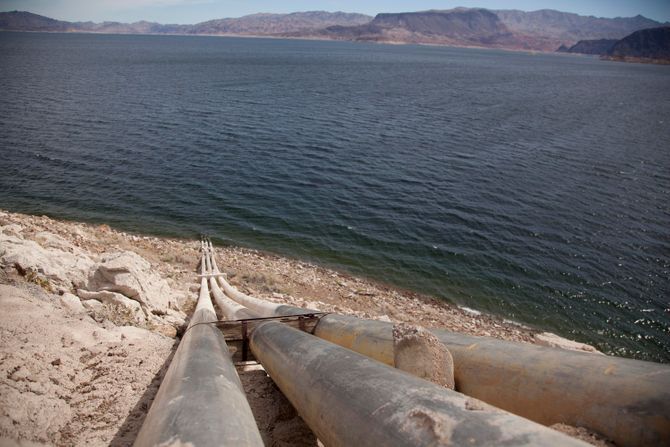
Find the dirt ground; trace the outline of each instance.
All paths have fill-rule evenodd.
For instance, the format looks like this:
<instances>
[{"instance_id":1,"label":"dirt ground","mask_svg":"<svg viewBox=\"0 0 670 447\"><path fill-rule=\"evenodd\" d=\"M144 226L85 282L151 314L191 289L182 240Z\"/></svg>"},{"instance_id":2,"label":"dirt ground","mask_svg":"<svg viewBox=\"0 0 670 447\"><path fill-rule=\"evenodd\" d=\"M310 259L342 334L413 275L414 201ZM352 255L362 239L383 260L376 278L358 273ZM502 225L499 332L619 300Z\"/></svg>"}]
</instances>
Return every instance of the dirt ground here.
<instances>
[{"instance_id":1,"label":"dirt ground","mask_svg":"<svg viewBox=\"0 0 670 447\"><path fill-rule=\"evenodd\" d=\"M146 415L178 342L174 335L157 328L143 328L96 313L74 313L61 303L62 294L77 291L52 286L44 279L7 266L0 271L0 445L42 445L131 445ZM424 326L533 344L537 331L494 317L466 310L437 299L402 290L304 262L240 247L217 247L217 263L232 285L244 292L272 301L362 317ZM136 235L114 230L106 225L93 225L0 211L0 230L8 228L31 240L44 231L60 236L95 260L105 252L126 250L135 252L151 263L151 267L165 279L180 298L179 309L187 314L193 310L199 285L196 269L200 256L200 242ZM319 442L260 366L247 365L237 368L264 440L268 446L314 446Z\"/></svg>"}]
</instances>

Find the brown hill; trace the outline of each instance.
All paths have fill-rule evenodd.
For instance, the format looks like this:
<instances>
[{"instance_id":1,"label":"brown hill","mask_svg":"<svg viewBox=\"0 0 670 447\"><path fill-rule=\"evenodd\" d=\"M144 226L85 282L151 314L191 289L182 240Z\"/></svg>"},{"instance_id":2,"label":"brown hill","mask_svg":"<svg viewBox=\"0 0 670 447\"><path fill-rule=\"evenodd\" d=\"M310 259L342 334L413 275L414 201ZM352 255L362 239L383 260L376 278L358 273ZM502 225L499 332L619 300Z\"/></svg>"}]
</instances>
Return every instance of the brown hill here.
<instances>
[{"instance_id":1,"label":"brown hill","mask_svg":"<svg viewBox=\"0 0 670 447\"><path fill-rule=\"evenodd\" d=\"M379 14L369 24L353 27L336 26L327 28L319 33L323 37L346 40L389 42L424 43L473 46L508 47L523 47L524 43L507 28L493 12L485 9L468 9L460 8L455 10L388 14Z\"/></svg>"},{"instance_id":2,"label":"brown hill","mask_svg":"<svg viewBox=\"0 0 670 447\"><path fill-rule=\"evenodd\" d=\"M528 35L540 36L561 41L565 43L574 43L580 40L593 39L620 39L636 31L647 28L658 27L660 23L640 15L628 18L601 18L590 16L582 16L575 14L545 9L540 11L527 12L515 10L500 10L494 11L504 24L513 32Z\"/></svg>"},{"instance_id":3,"label":"brown hill","mask_svg":"<svg viewBox=\"0 0 670 447\"><path fill-rule=\"evenodd\" d=\"M192 26L188 33L197 34L235 34L274 35L285 33L310 31L336 25L345 26L354 26L368 23L373 17L360 14L337 12L333 13L321 11L312 11L287 14L255 14L237 18L228 18L203 22Z\"/></svg>"},{"instance_id":4,"label":"brown hill","mask_svg":"<svg viewBox=\"0 0 670 447\"><path fill-rule=\"evenodd\" d=\"M192 25L165 25L153 22L142 21L133 23L107 22L98 23L90 22L70 22L60 21L28 12L14 11L0 13L0 30L17 31L78 32L127 34L207 34L222 35L226 34L249 35L274 35L293 32L304 32L336 25L351 26L363 24L369 22L373 17L360 14L354 14L339 12L334 13L319 11L294 13L290 14L257 14L236 18L213 20Z\"/></svg>"},{"instance_id":5,"label":"brown hill","mask_svg":"<svg viewBox=\"0 0 670 447\"><path fill-rule=\"evenodd\" d=\"M670 27L662 27L638 31L620 40L608 51L607 56L616 60L632 60L644 62L659 62L670 63Z\"/></svg>"}]
</instances>

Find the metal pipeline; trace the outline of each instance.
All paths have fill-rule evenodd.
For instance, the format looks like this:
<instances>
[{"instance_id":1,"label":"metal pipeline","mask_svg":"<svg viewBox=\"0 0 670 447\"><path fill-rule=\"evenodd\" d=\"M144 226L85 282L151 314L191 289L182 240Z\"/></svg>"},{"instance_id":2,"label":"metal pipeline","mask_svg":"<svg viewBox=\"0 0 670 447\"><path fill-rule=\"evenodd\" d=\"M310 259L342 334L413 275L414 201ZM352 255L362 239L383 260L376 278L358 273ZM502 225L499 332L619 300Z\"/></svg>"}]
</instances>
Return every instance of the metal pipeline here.
<instances>
[{"instance_id":1,"label":"metal pipeline","mask_svg":"<svg viewBox=\"0 0 670 447\"><path fill-rule=\"evenodd\" d=\"M302 309L291 306L273 303L247 295L239 291L228 283L223 276L217 276L216 278L227 296L233 300L247 308L257 316L264 317L286 316L293 315L299 315L310 311L310 309ZM212 264L214 269L218 270L214 256L214 248L210 241L208 247L212 254Z\"/></svg>"},{"instance_id":2,"label":"metal pipeline","mask_svg":"<svg viewBox=\"0 0 670 447\"><path fill-rule=\"evenodd\" d=\"M666 365L608 356L602 356L482 337L469 336L440 330L430 330L449 348L454 360L456 390L495 406L545 425L560 423L589 428L608 437L621 446L670 445L670 366ZM314 331L316 336L389 365L394 366L392 323L359 319L354 317L331 314L321 318ZM221 278L227 296L241 303L263 310L263 316L292 315L309 310L269 302L240 293Z\"/></svg>"},{"instance_id":3,"label":"metal pipeline","mask_svg":"<svg viewBox=\"0 0 670 447\"><path fill-rule=\"evenodd\" d=\"M670 366L666 365L621 358L568 351L483 337L468 336L440 330L431 330L451 351L454 362L456 389L463 393L545 425L561 423L588 428L610 438L619 446L670 445ZM392 323L381 322L331 314L322 318L315 328L314 335L387 364L393 366L393 348Z\"/></svg>"},{"instance_id":4,"label":"metal pipeline","mask_svg":"<svg viewBox=\"0 0 670 447\"><path fill-rule=\"evenodd\" d=\"M198 304L188 327L181 341L134 445L138 447L151 446L192 446L197 447L229 445L263 446L262 440L225 342L224 336L218 328L208 323L217 320L207 286L207 278L202 276ZM201 262L201 272L206 274L205 246Z\"/></svg>"},{"instance_id":5,"label":"metal pipeline","mask_svg":"<svg viewBox=\"0 0 670 447\"><path fill-rule=\"evenodd\" d=\"M209 281L212 295L217 306L224 315L227 320L236 320L261 317L260 315L250 310L238 303L225 296L219 287L217 282L217 278L220 273L215 261L213 247L211 247L208 251L206 258L206 262L208 270L214 276L210 276Z\"/></svg>"},{"instance_id":6,"label":"metal pipeline","mask_svg":"<svg viewBox=\"0 0 670 447\"><path fill-rule=\"evenodd\" d=\"M345 446L492 445L534 446L539 445L564 446L587 446L581 442L522 418L484 404L476 400L384 365L374 360L279 323L269 322L259 326L251 335L251 350L283 393L322 442L329 447Z\"/></svg>"}]
</instances>

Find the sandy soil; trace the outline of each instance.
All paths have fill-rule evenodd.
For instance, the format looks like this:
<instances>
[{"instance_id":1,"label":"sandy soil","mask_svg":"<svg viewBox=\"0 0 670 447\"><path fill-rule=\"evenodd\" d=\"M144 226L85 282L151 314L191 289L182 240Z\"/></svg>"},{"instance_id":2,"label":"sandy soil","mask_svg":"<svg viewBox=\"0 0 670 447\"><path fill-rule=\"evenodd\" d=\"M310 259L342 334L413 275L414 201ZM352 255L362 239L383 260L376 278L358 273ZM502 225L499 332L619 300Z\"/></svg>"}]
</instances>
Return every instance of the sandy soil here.
<instances>
[{"instance_id":1,"label":"sandy soil","mask_svg":"<svg viewBox=\"0 0 670 447\"><path fill-rule=\"evenodd\" d=\"M0 446L18 440L57 445L131 445L156 392L178 342L178 330L166 331L160 324L138 329L132 321L122 321L100 312L74 313L60 302L62 293L77 291L52 286L45 280L7 266L0 273ZM448 303L300 261L238 247L217 247L217 264L232 284L244 292L277 302L369 318L441 328L463 333L531 343L536 341L537 331L493 317L461 309ZM180 298L179 310L189 315L194 306L199 285L195 270L200 259L199 242L135 235L114 230L107 226L60 221L43 216L30 216L0 211L0 228L9 226L26 239L34 239L38 233L46 231L60 236L95 260L105 252L126 250L135 252L151 263L152 269L161 275ZM250 403L267 446L317 446L316 439L261 367L245 365L238 369Z\"/></svg>"},{"instance_id":2,"label":"sandy soil","mask_svg":"<svg viewBox=\"0 0 670 447\"><path fill-rule=\"evenodd\" d=\"M150 404L150 399L143 399L143 394L153 395L160 382L161 372L175 344L175 340L144 329L132 327L117 327L109 323L100 324L87 315L71 316L48 294L35 285L18 283L17 285L0 285L0 414L0 436L61 445L129 445L133 440L125 438L125 432L135 432Z\"/></svg>"}]
</instances>

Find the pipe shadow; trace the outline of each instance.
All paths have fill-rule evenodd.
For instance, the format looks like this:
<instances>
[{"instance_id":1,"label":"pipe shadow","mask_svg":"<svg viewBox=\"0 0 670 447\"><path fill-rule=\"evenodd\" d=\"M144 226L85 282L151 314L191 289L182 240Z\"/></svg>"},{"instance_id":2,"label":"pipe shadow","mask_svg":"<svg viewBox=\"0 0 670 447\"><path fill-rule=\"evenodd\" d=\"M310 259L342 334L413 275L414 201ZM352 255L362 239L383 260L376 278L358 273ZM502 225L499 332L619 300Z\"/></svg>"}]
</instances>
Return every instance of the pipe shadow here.
<instances>
[{"instance_id":1,"label":"pipe shadow","mask_svg":"<svg viewBox=\"0 0 670 447\"><path fill-rule=\"evenodd\" d=\"M265 445L269 447L316 447L318 443L317 438L298 413L261 366L257 365L256 367L250 368L241 365L236 368L260 433Z\"/></svg>"},{"instance_id":2,"label":"pipe shadow","mask_svg":"<svg viewBox=\"0 0 670 447\"><path fill-rule=\"evenodd\" d=\"M129 414L109 444L110 447L121 447L132 446L140 430L167 371L181 340L176 338L169 355L159 370L153 378L151 382Z\"/></svg>"}]
</instances>

